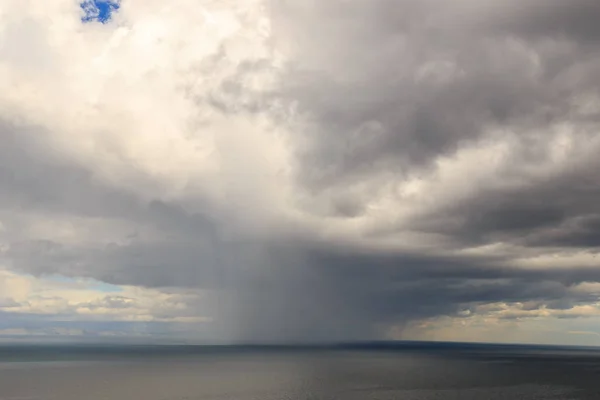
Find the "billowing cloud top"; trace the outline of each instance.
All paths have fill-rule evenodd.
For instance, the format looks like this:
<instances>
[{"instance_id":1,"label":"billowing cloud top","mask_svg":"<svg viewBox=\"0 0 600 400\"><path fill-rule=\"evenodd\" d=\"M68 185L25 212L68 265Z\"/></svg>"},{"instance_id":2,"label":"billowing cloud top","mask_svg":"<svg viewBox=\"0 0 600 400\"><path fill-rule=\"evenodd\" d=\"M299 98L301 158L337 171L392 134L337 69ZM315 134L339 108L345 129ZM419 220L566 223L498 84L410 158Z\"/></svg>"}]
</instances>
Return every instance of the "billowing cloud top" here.
<instances>
[{"instance_id":1,"label":"billowing cloud top","mask_svg":"<svg viewBox=\"0 0 600 400\"><path fill-rule=\"evenodd\" d=\"M0 0L0 289L0 332L12 336L35 334L112 335L147 334L230 341L317 341L405 337L475 340L596 340L599 323L600 247L600 46L600 3L589 1L410 0L326 1L287 0L201 1L127 0L98 9L93 2Z\"/></svg>"}]
</instances>

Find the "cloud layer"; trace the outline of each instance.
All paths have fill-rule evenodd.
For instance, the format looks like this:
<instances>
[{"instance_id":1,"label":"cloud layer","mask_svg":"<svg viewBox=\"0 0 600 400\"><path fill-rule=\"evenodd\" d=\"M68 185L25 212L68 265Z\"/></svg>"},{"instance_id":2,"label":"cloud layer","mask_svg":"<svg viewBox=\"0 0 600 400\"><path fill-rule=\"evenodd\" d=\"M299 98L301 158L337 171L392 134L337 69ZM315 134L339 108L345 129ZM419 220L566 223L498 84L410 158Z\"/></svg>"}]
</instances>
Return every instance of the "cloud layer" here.
<instances>
[{"instance_id":1,"label":"cloud layer","mask_svg":"<svg viewBox=\"0 0 600 400\"><path fill-rule=\"evenodd\" d=\"M594 2L462 0L278 1L192 1L124 0L106 23L82 22L84 10L73 0L51 0L41 3L0 0L0 248L3 273L43 282L47 275L98 281L177 299L173 310L158 301L127 313L158 322L188 317L190 335L199 328L206 337L229 341L324 341L416 336L445 338L457 323L474 325L599 317L600 180L599 176L600 52L596 22L600 9ZM123 299L107 296L86 302L71 300L70 312L85 323L91 314L122 315ZM17 316L45 311L42 306L21 307L27 296L0 295L0 312ZM18 322L3 329L21 329Z\"/></svg>"}]
</instances>

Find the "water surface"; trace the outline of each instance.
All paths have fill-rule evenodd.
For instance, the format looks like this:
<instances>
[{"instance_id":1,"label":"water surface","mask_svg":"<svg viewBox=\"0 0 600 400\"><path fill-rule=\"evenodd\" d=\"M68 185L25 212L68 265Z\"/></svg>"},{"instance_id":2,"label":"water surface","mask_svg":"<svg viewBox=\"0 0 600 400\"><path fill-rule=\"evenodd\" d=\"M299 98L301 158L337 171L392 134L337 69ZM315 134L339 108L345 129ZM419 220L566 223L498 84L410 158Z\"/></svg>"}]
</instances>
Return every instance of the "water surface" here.
<instances>
[{"instance_id":1,"label":"water surface","mask_svg":"<svg viewBox=\"0 0 600 400\"><path fill-rule=\"evenodd\" d=\"M179 400L208 399L221 400L368 399L379 400L484 399L488 400L541 399L600 399L600 352L592 349L436 344L413 344L362 345L313 348L267 347L135 346L45 346L0 347L0 400Z\"/></svg>"}]
</instances>

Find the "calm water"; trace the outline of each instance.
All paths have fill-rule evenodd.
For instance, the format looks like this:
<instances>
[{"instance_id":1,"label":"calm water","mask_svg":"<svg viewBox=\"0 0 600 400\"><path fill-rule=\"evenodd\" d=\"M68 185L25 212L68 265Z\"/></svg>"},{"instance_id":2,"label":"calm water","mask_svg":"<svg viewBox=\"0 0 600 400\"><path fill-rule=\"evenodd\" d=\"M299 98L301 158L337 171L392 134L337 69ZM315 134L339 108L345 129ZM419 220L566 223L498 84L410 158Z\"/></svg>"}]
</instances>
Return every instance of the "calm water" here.
<instances>
[{"instance_id":1,"label":"calm water","mask_svg":"<svg viewBox=\"0 0 600 400\"><path fill-rule=\"evenodd\" d=\"M68 400L171 400L220 399L224 400L365 399L449 400L456 399L514 400L519 399L600 399L600 353L591 350L550 348L438 345L408 345L404 346L367 346L351 348L301 349L166 347L0 347L0 400L30 400L45 399Z\"/></svg>"}]
</instances>

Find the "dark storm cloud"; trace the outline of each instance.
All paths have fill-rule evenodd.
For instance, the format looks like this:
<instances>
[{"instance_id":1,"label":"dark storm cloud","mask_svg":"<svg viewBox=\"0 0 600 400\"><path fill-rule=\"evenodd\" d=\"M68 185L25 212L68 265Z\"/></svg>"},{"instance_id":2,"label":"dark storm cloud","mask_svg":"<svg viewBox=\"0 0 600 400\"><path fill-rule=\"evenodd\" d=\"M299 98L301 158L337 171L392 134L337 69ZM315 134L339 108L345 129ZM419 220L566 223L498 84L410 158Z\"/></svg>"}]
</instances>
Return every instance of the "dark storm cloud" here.
<instances>
[{"instance_id":1,"label":"dark storm cloud","mask_svg":"<svg viewBox=\"0 0 600 400\"><path fill-rule=\"evenodd\" d=\"M90 169L71 160L67 160L52 148L52 143L45 143L43 133L40 128L17 125L0 121L0 189L1 193L0 202L5 210L12 210L16 211L20 208L37 211L41 213L48 212L75 216L126 219L143 224L150 223L166 231L174 230L180 233L195 234L210 233L214 228L214 222L207 216L196 213L188 213L180 205L167 203L159 199L147 200L123 189L107 185ZM140 187L154 184L146 177L141 174L131 178ZM198 199L199 204L202 205L202 199Z\"/></svg>"},{"instance_id":2,"label":"dark storm cloud","mask_svg":"<svg viewBox=\"0 0 600 400\"><path fill-rule=\"evenodd\" d=\"M273 2L274 46L287 41L287 60L276 89L258 93L247 89L244 80L272 67L262 62L243 64L211 92L195 99L198 107L209 105L230 118L240 113L267 114L293 131L299 147L294 149L294 171L300 197L331 199L330 217L349 220L369 212L368 202L380 195L379 187L418 175L435 182L440 158L451 158L459 149L513 139L502 166L485 182L459 200L441 197L435 206L414 214L385 233L423 232L437 234L447 239L438 251L378 250L322 239L290 226L273 236L222 234L223 226L231 227L227 213L219 213L198 199L144 199L99 181L91 169L69 162L37 140L36 129L0 124L0 204L7 215L20 209L47 214L116 219L142 231L149 227L162 233L87 245L48 240L13 240L1 255L13 269L38 275L51 274L95 278L109 283L161 287L190 287L224 292L216 309L221 316L221 334L237 340L284 341L359 339L378 337L390 326L442 315L457 316L480 305L523 303L522 310L563 310L596 302L599 295L576 287L583 282L600 282L600 269L574 262L567 266L518 267L515 258L544 255L549 248L559 248L558 254L577 248L590 254L600 246L600 179L598 162L585 153L598 135L599 111L584 111L574 104L590 95L595 101L600 89L600 49L595 46L600 30L595 23L600 7L585 1L482 2L464 1L371 1ZM565 170L550 170L553 164L550 146L553 130L560 124L571 125L572 159ZM457 255L464 248L499 243L517 245L513 254ZM225 55L219 54L199 70L218 68ZM154 185L142 174L129 177L133 185ZM349 184L364 184L368 189L356 193L345 190ZM460 179L471 184L468 171ZM243 227L252 234L257 227ZM185 207L194 202L194 211Z\"/></svg>"},{"instance_id":3,"label":"dark storm cloud","mask_svg":"<svg viewBox=\"0 0 600 400\"><path fill-rule=\"evenodd\" d=\"M593 44L600 36L600 30L596 22L600 14L600 6L594 0L575 0L566 2L558 0L536 0L525 2L509 1L497 7L499 14L495 26L502 28L501 32L505 34L514 34L527 37L540 38L563 38L587 44Z\"/></svg>"},{"instance_id":4,"label":"dark storm cloud","mask_svg":"<svg viewBox=\"0 0 600 400\"><path fill-rule=\"evenodd\" d=\"M496 22L493 2L483 2L482 11L464 16L460 9L477 8L470 2L393 2L377 1L352 5L333 1L299 8L300 18L291 12L298 9L281 7L282 31L295 45L295 58L286 78L285 96L290 96L299 111L310 116L313 141L301 151L302 168L299 172L301 181L313 189L361 181L371 174L383 171L401 174L415 174L430 166L438 157L450 155L463 145L476 142L488 136L491 129L517 131L531 158L540 157L534 152L546 139L542 133L531 137L531 129L545 129L556 121L568 121L594 127L598 116L578 115L570 101L588 91L595 91L599 75L598 60L578 43L563 43L549 31L545 42L527 38L519 29L538 23L536 11L549 13L568 20L571 16L561 14L570 6L553 4L526 7L513 4L500 7L506 13L515 13L522 18L515 28L501 34L494 29ZM302 29L309 20L311 30ZM582 4L574 4L573 9L581 8Z\"/></svg>"},{"instance_id":5,"label":"dark storm cloud","mask_svg":"<svg viewBox=\"0 0 600 400\"><path fill-rule=\"evenodd\" d=\"M279 11L283 16L282 31L295 39L297 61L289 71L287 93L313 122L313 140L300 154L299 178L309 192L320 195L379 174L395 174L398 178L426 173L440 157L449 156L462 146L503 138L501 133L491 136L490 129L515 136L516 144L509 156L515 170L499 171L498 181L524 177L524 166L534 167L548 161L550 133L553 124L564 122L574 125L573 139L580 145L596 136L598 113L578 110L573 103L587 94L599 93L600 53L587 45L597 32L591 22L600 9L595 3L582 1L517 3L471 2L394 2L376 1L361 5L332 2L304 7L288 1ZM545 228L554 228L571 219L594 215L598 210L597 166L594 162L546 179L531 180L525 187L484 191L460 204L450 204L424 219L417 217L416 229L450 234L455 239L484 243L493 239L520 240ZM361 215L368 195L349 212L337 211L335 215ZM300 31L292 22L305 19L313 24L313 29ZM291 13L300 10L300 18Z\"/></svg>"},{"instance_id":6,"label":"dark storm cloud","mask_svg":"<svg viewBox=\"0 0 600 400\"><path fill-rule=\"evenodd\" d=\"M67 211L71 214L82 214L90 216L110 217L129 213L138 206L135 197L102 188L95 178L92 172L60 158L60 155L53 151L52 144L44 141L43 129L24 126L0 121L0 139L3 143L0 147L0 201L8 209L21 207L33 210L37 209L61 212Z\"/></svg>"},{"instance_id":7,"label":"dark storm cloud","mask_svg":"<svg viewBox=\"0 0 600 400\"><path fill-rule=\"evenodd\" d=\"M464 244L479 244L496 241L507 241L535 246L598 248L596 238L598 234L597 214L600 210L600 180L597 173L598 164L595 159L559 172L548 178L540 179L533 179L525 185L510 189L482 189L474 196L460 203L448 204L433 211L430 215L415 219L414 228L428 232L436 232L446 234Z\"/></svg>"},{"instance_id":8,"label":"dark storm cloud","mask_svg":"<svg viewBox=\"0 0 600 400\"><path fill-rule=\"evenodd\" d=\"M103 243L85 246L75 246L51 240L31 240L8 237L8 247L0 250L0 254L5 263L19 270L36 275L57 274L73 277L89 277L112 283L151 286L207 286L212 287L219 286L216 255L213 249L216 236L215 221L206 215L186 211L182 206L165 202L159 199L147 200L121 189L105 184L89 169L63 157L45 141L39 128L3 123L0 127L0 198L2 221L5 229L15 233L20 231L21 218L31 212L39 218L55 215L87 219L102 218L126 223L127 236L116 236ZM160 230L161 236L153 241L139 240L137 231L149 228ZM136 184L145 184L136 179Z\"/></svg>"},{"instance_id":9,"label":"dark storm cloud","mask_svg":"<svg viewBox=\"0 0 600 400\"><path fill-rule=\"evenodd\" d=\"M523 304L533 309L563 310L595 302L599 294L578 290L577 283L600 281L600 274L597 269L570 267L565 269L545 270L526 270L499 265L497 261L480 259L432 257L426 255L384 254L362 253L355 250L306 249L300 253L297 248L270 252L261 265L268 265L236 288L233 331L245 340L264 341L285 341L369 339L381 337L389 326L400 326L411 321L443 315L459 317L466 309L475 312L478 306L497 303Z\"/></svg>"},{"instance_id":10,"label":"dark storm cloud","mask_svg":"<svg viewBox=\"0 0 600 400\"><path fill-rule=\"evenodd\" d=\"M497 185L482 189L462 201L447 204L414 217L413 229L445 235L458 246L484 245L500 241L529 246L529 254L544 254L544 246L577 247L594 252L599 198L596 162L582 156L565 170L528 178L527 169L551 164L549 144L553 127L564 122L574 127L570 136L575 145L574 158L597 134L598 112L581 110L574 104L586 95L599 93L600 53L592 45L597 31L591 22L600 8L593 3L537 2L525 5L511 2L501 5L485 2L478 8L471 3L399 2L377 1L366 3L325 2L304 7L295 2L282 2L275 12L282 20L279 33L292 37L294 58L286 75L284 91L300 112L308 116L309 144L299 151L299 181L310 194L327 196L349 184L367 181L381 173L399 177L428 173L440 157L448 157L463 146L504 139L501 131L515 139L504 170L496 172ZM536 302L550 309L565 309L597 301L597 294L581 293L573 288L581 282L599 282L597 269L575 263L567 267L530 270L511 267L511 255L504 260L435 258L431 255L364 255L350 249L341 257L330 249L316 257L310 251L306 269L316 270L319 281L330 298L344 299L345 310L353 310L358 322L372 327L388 319L398 321L455 313L471 304ZM351 211L337 210L331 214L340 217L361 215L364 208L359 202ZM525 183L518 185L502 185L516 178ZM337 315L332 309L326 315ZM300 286L318 287L308 283Z\"/></svg>"},{"instance_id":11,"label":"dark storm cloud","mask_svg":"<svg viewBox=\"0 0 600 400\"><path fill-rule=\"evenodd\" d=\"M92 247L66 246L55 242L41 241L12 243L9 249L3 254L15 268L38 276L57 274L72 277L84 277L93 278L113 284L124 285L140 285L150 287L219 287L219 270L216 265L214 252L209 244L198 239L194 242L153 242L133 243L122 245L113 243L100 247Z\"/></svg>"},{"instance_id":12,"label":"dark storm cloud","mask_svg":"<svg viewBox=\"0 0 600 400\"><path fill-rule=\"evenodd\" d=\"M584 215L569 220L564 223L537 235L528 240L528 244L535 246L573 247L590 248L600 248L600 215L595 214L591 215Z\"/></svg>"}]
</instances>

